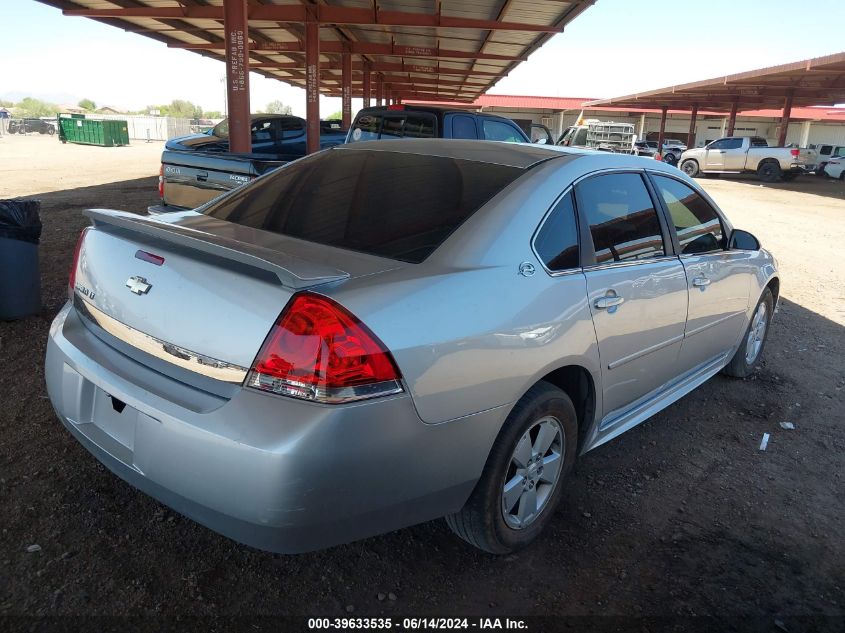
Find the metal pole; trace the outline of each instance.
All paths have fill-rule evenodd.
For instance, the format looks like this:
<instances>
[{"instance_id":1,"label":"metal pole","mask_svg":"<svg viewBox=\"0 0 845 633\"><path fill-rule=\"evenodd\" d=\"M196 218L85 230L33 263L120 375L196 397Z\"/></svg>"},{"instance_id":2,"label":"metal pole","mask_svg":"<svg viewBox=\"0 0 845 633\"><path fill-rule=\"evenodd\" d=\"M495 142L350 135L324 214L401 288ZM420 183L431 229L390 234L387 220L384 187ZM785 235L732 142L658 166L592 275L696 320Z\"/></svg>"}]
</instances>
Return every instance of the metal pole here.
<instances>
[{"instance_id":1,"label":"metal pole","mask_svg":"<svg viewBox=\"0 0 845 633\"><path fill-rule=\"evenodd\" d=\"M727 130L725 135L729 137L734 135L737 112L738 108L738 101L734 101L732 105L729 117Z\"/></svg>"},{"instance_id":2,"label":"metal pole","mask_svg":"<svg viewBox=\"0 0 845 633\"><path fill-rule=\"evenodd\" d=\"M319 79L319 43L320 31L314 10L309 6L308 19L305 25L305 40L306 88L306 124L307 128L306 145L306 152L310 154L319 151L320 147Z\"/></svg>"},{"instance_id":3,"label":"metal pole","mask_svg":"<svg viewBox=\"0 0 845 633\"><path fill-rule=\"evenodd\" d=\"M226 46L226 79L229 128L229 148L231 152L246 153L251 152L251 131L249 88L249 50L247 0L224 0L224 30Z\"/></svg>"},{"instance_id":4,"label":"metal pole","mask_svg":"<svg viewBox=\"0 0 845 633\"><path fill-rule=\"evenodd\" d=\"M352 75L351 56L346 46L342 56L342 75L341 79L342 87L342 129L349 129L351 122Z\"/></svg>"},{"instance_id":5,"label":"metal pole","mask_svg":"<svg viewBox=\"0 0 845 633\"><path fill-rule=\"evenodd\" d=\"M370 107L371 87L371 76L370 65L368 62L364 62L363 69L363 107L365 108Z\"/></svg>"},{"instance_id":6,"label":"metal pole","mask_svg":"<svg viewBox=\"0 0 845 633\"><path fill-rule=\"evenodd\" d=\"M658 140L658 150L662 157L665 132L665 126L667 117L668 107L664 106L661 110L661 115L659 131Z\"/></svg>"},{"instance_id":7,"label":"metal pole","mask_svg":"<svg viewBox=\"0 0 845 633\"><path fill-rule=\"evenodd\" d=\"M382 77L379 73L376 80L376 106L382 106L383 96L383 82Z\"/></svg>"},{"instance_id":8,"label":"metal pole","mask_svg":"<svg viewBox=\"0 0 845 633\"><path fill-rule=\"evenodd\" d=\"M687 146L689 148L695 148L696 126L696 122L698 110L698 106L697 104L692 107L691 113L690 124L688 133Z\"/></svg>"},{"instance_id":9,"label":"metal pole","mask_svg":"<svg viewBox=\"0 0 845 633\"><path fill-rule=\"evenodd\" d=\"M790 91L786 94L780 125L778 141L778 146L781 147L785 146L787 136L789 121L791 114L793 95L792 91Z\"/></svg>"}]
</instances>

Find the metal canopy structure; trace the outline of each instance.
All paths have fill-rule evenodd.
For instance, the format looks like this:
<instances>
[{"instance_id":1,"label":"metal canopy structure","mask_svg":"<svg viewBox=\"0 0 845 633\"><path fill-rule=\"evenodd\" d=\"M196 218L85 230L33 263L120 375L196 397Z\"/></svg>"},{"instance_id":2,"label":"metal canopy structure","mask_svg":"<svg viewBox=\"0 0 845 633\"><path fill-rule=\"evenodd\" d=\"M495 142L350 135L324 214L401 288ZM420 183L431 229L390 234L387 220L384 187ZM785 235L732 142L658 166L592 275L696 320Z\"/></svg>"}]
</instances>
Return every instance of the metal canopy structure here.
<instances>
[{"instance_id":1,"label":"metal canopy structure","mask_svg":"<svg viewBox=\"0 0 845 633\"><path fill-rule=\"evenodd\" d=\"M784 144L791 111L794 106L832 105L845 102L845 52L711 79L626 96L587 102L584 107L613 107L659 109L663 112L659 143L662 144L666 112L670 109L679 110L686 109L692 112L690 132L694 140L695 119L699 108L720 112L729 112L728 135L733 135L737 111L771 108L782 109L779 144Z\"/></svg>"},{"instance_id":2,"label":"metal canopy structure","mask_svg":"<svg viewBox=\"0 0 845 633\"><path fill-rule=\"evenodd\" d=\"M319 93L343 98L343 123L350 124L352 96L362 97L366 108L374 98L377 103L416 99L472 102L596 1L593 0L37 0L62 10L65 15L89 18L164 42L169 47L189 50L226 62L232 150L249 151L248 75L250 70L306 89L309 152L319 148Z\"/></svg>"}]
</instances>

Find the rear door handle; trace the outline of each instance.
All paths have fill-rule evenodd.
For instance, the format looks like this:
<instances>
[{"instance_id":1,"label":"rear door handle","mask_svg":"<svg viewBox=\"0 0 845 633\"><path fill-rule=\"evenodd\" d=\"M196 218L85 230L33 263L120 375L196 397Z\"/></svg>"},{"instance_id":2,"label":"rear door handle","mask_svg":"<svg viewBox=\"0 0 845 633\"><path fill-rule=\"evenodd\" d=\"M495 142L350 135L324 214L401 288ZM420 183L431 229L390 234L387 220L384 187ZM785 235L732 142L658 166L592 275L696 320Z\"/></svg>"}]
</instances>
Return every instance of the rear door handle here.
<instances>
[{"instance_id":1,"label":"rear door handle","mask_svg":"<svg viewBox=\"0 0 845 633\"><path fill-rule=\"evenodd\" d=\"M600 309L607 309L621 304L625 301L623 297L619 296L606 296L598 299L594 302L595 308Z\"/></svg>"},{"instance_id":2,"label":"rear door handle","mask_svg":"<svg viewBox=\"0 0 845 633\"><path fill-rule=\"evenodd\" d=\"M201 172L197 173L196 178L198 181L202 181L204 182L208 180L208 173L206 172Z\"/></svg>"},{"instance_id":3,"label":"rear door handle","mask_svg":"<svg viewBox=\"0 0 845 633\"><path fill-rule=\"evenodd\" d=\"M711 279L704 277L697 277L693 279L693 285L703 289L711 284Z\"/></svg>"}]
</instances>

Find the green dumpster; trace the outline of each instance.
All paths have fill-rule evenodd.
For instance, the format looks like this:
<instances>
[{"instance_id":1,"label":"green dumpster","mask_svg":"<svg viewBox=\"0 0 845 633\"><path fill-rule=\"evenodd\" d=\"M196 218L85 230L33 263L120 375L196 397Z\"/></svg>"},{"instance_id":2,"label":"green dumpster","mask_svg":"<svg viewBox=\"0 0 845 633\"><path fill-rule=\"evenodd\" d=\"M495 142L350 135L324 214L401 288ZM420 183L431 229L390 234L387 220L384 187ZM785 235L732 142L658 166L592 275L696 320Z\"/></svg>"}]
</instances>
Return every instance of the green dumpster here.
<instances>
[{"instance_id":1,"label":"green dumpster","mask_svg":"<svg viewBox=\"0 0 845 633\"><path fill-rule=\"evenodd\" d=\"M59 138L63 143L71 142L72 143L94 145L107 147L129 145L128 126L126 120L117 120L95 119L88 118L84 115L74 115L60 114L57 119Z\"/></svg>"}]
</instances>

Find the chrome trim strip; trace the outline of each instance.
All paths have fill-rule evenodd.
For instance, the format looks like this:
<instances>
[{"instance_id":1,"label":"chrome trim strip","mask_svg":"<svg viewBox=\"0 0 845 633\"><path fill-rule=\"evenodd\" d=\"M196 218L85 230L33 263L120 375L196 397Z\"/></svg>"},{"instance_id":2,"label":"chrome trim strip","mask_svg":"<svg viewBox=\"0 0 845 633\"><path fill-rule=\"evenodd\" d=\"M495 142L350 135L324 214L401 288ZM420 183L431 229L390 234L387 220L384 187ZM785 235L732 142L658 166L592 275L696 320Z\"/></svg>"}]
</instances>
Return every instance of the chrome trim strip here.
<instances>
[{"instance_id":1,"label":"chrome trim strip","mask_svg":"<svg viewBox=\"0 0 845 633\"><path fill-rule=\"evenodd\" d=\"M608 364L608 369L611 370L651 353L673 344L683 339L685 335L681 334L664 341L656 344L627 356Z\"/></svg>"},{"instance_id":2,"label":"chrome trim strip","mask_svg":"<svg viewBox=\"0 0 845 633\"><path fill-rule=\"evenodd\" d=\"M678 256L674 255L663 255L656 258L628 260L625 261L597 264L583 268L584 274L589 272L609 269L620 268L664 262L670 262L674 261L680 263Z\"/></svg>"},{"instance_id":3,"label":"chrome trim strip","mask_svg":"<svg viewBox=\"0 0 845 633\"><path fill-rule=\"evenodd\" d=\"M685 336L688 337L695 335L710 328L730 319L740 315L744 315L746 313L743 311L739 311L734 313L733 313L694 329L686 332Z\"/></svg>"},{"instance_id":4,"label":"chrome trim strip","mask_svg":"<svg viewBox=\"0 0 845 633\"><path fill-rule=\"evenodd\" d=\"M75 294L74 299L74 306L80 314L112 336L154 357L177 366L213 379L231 383L242 384L248 371L246 368L194 352L139 331L113 318Z\"/></svg>"}]
</instances>

